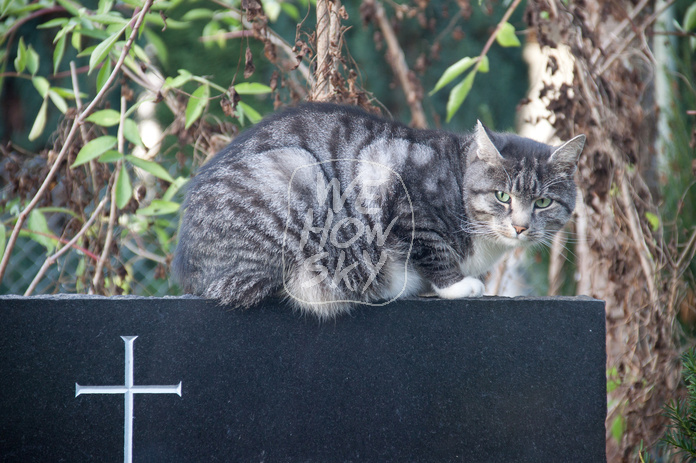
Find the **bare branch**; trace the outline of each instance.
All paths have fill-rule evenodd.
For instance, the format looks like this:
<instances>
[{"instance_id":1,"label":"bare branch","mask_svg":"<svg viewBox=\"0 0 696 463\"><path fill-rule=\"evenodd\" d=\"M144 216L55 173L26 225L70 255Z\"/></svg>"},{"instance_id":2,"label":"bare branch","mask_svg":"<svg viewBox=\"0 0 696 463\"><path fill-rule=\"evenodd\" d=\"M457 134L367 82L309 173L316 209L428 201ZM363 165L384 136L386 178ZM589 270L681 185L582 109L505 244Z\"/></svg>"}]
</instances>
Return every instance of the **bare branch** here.
<instances>
[{"instance_id":1,"label":"bare branch","mask_svg":"<svg viewBox=\"0 0 696 463\"><path fill-rule=\"evenodd\" d=\"M79 127L100 102L116 78L138 34L145 17L152 5L154 0L146 0L135 21L132 31L112 72L103 86L87 108L78 114L75 118L61 149L41 186L30 202L19 215L11 236L7 243L4 255L0 264L0 282L3 278L11 255L23 225L28 216L46 192L66 156Z\"/></svg>"},{"instance_id":2,"label":"bare branch","mask_svg":"<svg viewBox=\"0 0 696 463\"><path fill-rule=\"evenodd\" d=\"M96 290L102 277L102 271L105 263L110 254L110 250L113 237L113 232L117 214L117 209L116 186L118 182L123 161L119 160L116 164L112 184L110 185L111 189L111 199L107 231L101 255L97 263L90 292ZM120 122L117 133L118 147L118 151L122 154L124 153L125 137L124 138L123 128L125 124L126 100L124 96L121 96L121 103Z\"/></svg>"},{"instance_id":3,"label":"bare branch","mask_svg":"<svg viewBox=\"0 0 696 463\"><path fill-rule=\"evenodd\" d=\"M550 251L550 260L548 274L549 285L548 292L548 296L554 296L559 294L562 281L562 270L565 259L564 253L565 249L566 237L563 231L559 231L554 237Z\"/></svg>"},{"instance_id":4,"label":"bare branch","mask_svg":"<svg viewBox=\"0 0 696 463\"><path fill-rule=\"evenodd\" d=\"M74 237L66 244L52 255L46 258L39 271L24 294L24 296L30 296L35 289L38 283L43 277L48 268L55 263L56 260L66 252L72 248L75 244L85 233L100 214L107 200L107 196L105 196L97 206L88 220Z\"/></svg>"},{"instance_id":5,"label":"bare branch","mask_svg":"<svg viewBox=\"0 0 696 463\"><path fill-rule=\"evenodd\" d=\"M659 296L655 283L656 270L653 265L649 250L645 241L645 237L640 226L640 222L630 190L628 185L629 181L625 172L620 181L621 195L620 195L628 221L629 228L633 237L633 241L637 246L637 250L641 265L645 276L651 302L655 310L660 307Z\"/></svg>"},{"instance_id":6,"label":"bare branch","mask_svg":"<svg viewBox=\"0 0 696 463\"><path fill-rule=\"evenodd\" d=\"M279 34L268 28L266 28L267 39L274 45L281 49L289 58L296 59L296 55L292 48ZM219 0L213 0L213 2L225 8L229 11L232 18L242 23L245 29L251 30L253 29L253 25L240 10L231 7L227 4ZM308 66L304 63L300 63L297 69L303 77L307 83L311 86L314 80Z\"/></svg>"},{"instance_id":7,"label":"bare branch","mask_svg":"<svg viewBox=\"0 0 696 463\"><path fill-rule=\"evenodd\" d=\"M400 45L395 33L380 1L370 0L374 7L374 16L387 44L387 60L392 68L405 94L407 102L411 111L412 118L411 125L418 128L423 128L427 127L427 121L422 106L422 91L418 88L416 75L408 68L403 50Z\"/></svg>"}]
</instances>

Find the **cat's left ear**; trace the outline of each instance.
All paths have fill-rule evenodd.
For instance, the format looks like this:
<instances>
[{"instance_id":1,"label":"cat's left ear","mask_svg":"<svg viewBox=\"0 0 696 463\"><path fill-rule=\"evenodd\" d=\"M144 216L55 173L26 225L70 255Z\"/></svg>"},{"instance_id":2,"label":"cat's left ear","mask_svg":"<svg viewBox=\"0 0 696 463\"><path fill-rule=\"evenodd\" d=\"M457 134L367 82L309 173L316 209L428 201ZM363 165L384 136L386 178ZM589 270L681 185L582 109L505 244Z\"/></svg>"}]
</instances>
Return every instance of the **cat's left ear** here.
<instances>
[{"instance_id":1,"label":"cat's left ear","mask_svg":"<svg viewBox=\"0 0 696 463\"><path fill-rule=\"evenodd\" d=\"M573 173L576 168L578 159L583 149L586 139L585 135L581 134L564 143L553 152L549 159L549 163L553 164L566 171Z\"/></svg>"},{"instance_id":2,"label":"cat's left ear","mask_svg":"<svg viewBox=\"0 0 696 463\"><path fill-rule=\"evenodd\" d=\"M489 135L487 130L478 119L475 138L477 146L477 157L489 164L496 165L501 164L503 160L503 157L495 146Z\"/></svg>"}]
</instances>

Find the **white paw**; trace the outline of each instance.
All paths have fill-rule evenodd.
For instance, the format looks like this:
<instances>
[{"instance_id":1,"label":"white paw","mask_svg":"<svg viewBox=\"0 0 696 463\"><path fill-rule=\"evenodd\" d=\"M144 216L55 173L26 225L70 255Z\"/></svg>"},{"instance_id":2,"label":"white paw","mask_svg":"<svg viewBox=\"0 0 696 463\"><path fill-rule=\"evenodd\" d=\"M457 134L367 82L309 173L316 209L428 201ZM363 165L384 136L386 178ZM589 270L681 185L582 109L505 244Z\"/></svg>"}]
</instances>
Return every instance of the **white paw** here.
<instances>
[{"instance_id":1,"label":"white paw","mask_svg":"<svg viewBox=\"0 0 696 463\"><path fill-rule=\"evenodd\" d=\"M471 277L465 277L460 281L446 288L439 288L433 284L433 287L440 298L447 299L455 299L467 297L482 297L485 287L483 282L478 279Z\"/></svg>"}]
</instances>

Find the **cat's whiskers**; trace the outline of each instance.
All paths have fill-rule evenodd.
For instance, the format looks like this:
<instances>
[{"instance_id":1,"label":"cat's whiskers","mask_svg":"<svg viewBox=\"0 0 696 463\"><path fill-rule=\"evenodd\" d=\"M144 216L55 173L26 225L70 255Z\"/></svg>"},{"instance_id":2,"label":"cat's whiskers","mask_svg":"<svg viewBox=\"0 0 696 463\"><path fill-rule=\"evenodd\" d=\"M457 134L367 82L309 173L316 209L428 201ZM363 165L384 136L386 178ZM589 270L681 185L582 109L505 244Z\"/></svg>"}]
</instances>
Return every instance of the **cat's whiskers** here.
<instances>
[{"instance_id":1,"label":"cat's whiskers","mask_svg":"<svg viewBox=\"0 0 696 463\"><path fill-rule=\"evenodd\" d=\"M483 222L468 222L462 221L461 223L460 230L455 233L467 233L471 235L474 235L486 237L493 237L497 236L497 233L491 229L490 224Z\"/></svg>"},{"instance_id":2,"label":"cat's whiskers","mask_svg":"<svg viewBox=\"0 0 696 463\"><path fill-rule=\"evenodd\" d=\"M539 249L550 253L553 245L553 241L556 233L549 231L543 231L543 235L541 239L536 243ZM566 253L570 255L574 258L576 258L576 255L568 245L568 241L560 241L559 243ZM570 261L567 255L563 255L566 261Z\"/></svg>"}]
</instances>

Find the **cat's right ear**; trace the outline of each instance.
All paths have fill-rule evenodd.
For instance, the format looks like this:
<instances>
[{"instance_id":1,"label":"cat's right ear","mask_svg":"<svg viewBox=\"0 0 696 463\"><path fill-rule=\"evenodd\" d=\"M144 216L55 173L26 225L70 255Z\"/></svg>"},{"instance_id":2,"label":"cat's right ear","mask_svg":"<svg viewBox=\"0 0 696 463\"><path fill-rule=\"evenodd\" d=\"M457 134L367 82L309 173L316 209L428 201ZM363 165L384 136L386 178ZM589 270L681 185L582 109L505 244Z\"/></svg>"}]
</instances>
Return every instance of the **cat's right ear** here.
<instances>
[{"instance_id":1,"label":"cat's right ear","mask_svg":"<svg viewBox=\"0 0 696 463\"><path fill-rule=\"evenodd\" d=\"M581 134L566 142L559 147L554 151L549 159L549 162L568 172L572 175L575 171L578 159L583 149L586 139L585 135Z\"/></svg>"},{"instance_id":2,"label":"cat's right ear","mask_svg":"<svg viewBox=\"0 0 696 463\"><path fill-rule=\"evenodd\" d=\"M496 165L500 165L504 158L502 156L491 140L487 130L479 120L477 120L477 126L475 138L477 147L476 148L477 157L489 164Z\"/></svg>"}]
</instances>

